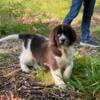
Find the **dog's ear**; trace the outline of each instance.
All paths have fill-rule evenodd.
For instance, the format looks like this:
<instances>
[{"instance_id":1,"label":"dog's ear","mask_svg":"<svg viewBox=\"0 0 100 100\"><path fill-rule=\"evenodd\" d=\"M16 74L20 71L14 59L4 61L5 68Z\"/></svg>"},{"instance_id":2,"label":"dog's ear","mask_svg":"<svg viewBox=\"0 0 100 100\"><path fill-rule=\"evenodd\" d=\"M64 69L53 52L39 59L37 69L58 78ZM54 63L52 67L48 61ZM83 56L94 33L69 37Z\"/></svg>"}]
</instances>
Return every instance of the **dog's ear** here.
<instances>
[{"instance_id":1,"label":"dog's ear","mask_svg":"<svg viewBox=\"0 0 100 100\"><path fill-rule=\"evenodd\" d=\"M73 44L76 40L77 38L75 30L69 25L63 25L65 33L69 41L68 45L71 46L69 45L73 45Z\"/></svg>"},{"instance_id":2,"label":"dog's ear","mask_svg":"<svg viewBox=\"0 0 100 100\"><path fill-rule=\"evenodd\" d=\"M51 44L51 45L56 46L58 47L59 45L58 36L56 36L60 34L58 33L64 33L67 38L68 38L68 46L74 45L73 44L76 40L76 33L73 28L69 25L64 25L60 24L55 27L54 28L51 32L49 36L49 37Z\"/></svg>"},{"instance_id":3,"label":"dog's ear","mask_svg":"<svg viewBox=\"0 0 100 100\"><path fill-rule=\"evenodd\" d=\"M58 41L59 43L57 36L59 29L59 27L57 26L53 28L49 36L50 41L52 46L58 46L59 45Z\"/></svg>"}]
</instances>

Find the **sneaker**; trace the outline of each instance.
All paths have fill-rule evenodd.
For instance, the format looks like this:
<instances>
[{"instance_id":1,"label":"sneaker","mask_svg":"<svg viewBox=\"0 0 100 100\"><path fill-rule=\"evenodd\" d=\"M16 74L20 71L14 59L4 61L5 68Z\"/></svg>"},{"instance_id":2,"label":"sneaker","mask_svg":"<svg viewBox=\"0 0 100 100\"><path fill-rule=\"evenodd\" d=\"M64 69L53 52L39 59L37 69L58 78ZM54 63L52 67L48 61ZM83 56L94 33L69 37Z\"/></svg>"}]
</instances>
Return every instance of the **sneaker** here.
<instances>
[{"instance_id":1,"label":"sneaker","mask_svg":"<svg viewBox=\"0 0 100 100\"><path fill-rule=\"evenodd\" d=\"M84 46L88 46L94 48L99 47L98 43L94 40L92 39L88 40L90 41L84 41L86 42L81 41L80 44L80 45ZM99 44L100 44L100 43L99 42Z\"/></svg>"}]
</instances>

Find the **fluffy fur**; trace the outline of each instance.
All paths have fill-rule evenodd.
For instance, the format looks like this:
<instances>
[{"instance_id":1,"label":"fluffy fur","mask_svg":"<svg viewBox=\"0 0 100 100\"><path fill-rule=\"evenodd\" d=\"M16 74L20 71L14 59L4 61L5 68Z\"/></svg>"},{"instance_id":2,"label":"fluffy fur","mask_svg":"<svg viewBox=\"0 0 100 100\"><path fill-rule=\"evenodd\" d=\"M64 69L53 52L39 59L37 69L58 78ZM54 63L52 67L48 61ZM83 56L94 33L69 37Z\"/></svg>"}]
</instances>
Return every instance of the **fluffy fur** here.
<instances>
[{"instance_id":1,"label":"fluffy fur","mask_svg":"<svg viewBox=\"0 0 100 100\"><path fill-rule=\"evenodd\" d=\"M45 65L44 66L49 68L54 79L56 85L60 88L64 90L66 89L66 86L62 78L68 79L70 76L72 71L73 65L73 55L74 51L73 44L74 43L76 39L76 35L74 30L69 26L68 25L64 25L60 24L61 25L56 26L51 32L48 38L39 35L21 34L10 35L1 39L0 38L0 42L11 39L19 39L23 40L22 51L19 57L20 61L20 64L22 71L27 72L31 71L30 70L28 66L34 65L35 68L37 64L41 65Z\"/></svg>"}]
</instances>

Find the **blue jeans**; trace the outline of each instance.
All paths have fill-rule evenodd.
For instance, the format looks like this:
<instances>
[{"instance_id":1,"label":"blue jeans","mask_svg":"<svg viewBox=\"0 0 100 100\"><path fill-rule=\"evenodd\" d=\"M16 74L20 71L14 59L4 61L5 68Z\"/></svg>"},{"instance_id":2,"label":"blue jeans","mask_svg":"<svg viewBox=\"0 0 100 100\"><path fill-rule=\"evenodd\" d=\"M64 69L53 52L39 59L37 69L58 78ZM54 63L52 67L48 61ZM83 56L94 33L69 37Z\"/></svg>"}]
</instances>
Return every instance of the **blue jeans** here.
<instances>
[{"instance_id":1,"label":"blue jeans","mask_svg":"<svg viewBox=\"0 0 100 100\"><path fill-rule=\"evenodd\" d=\"M81 41L83 41L84 42L89 40L90 29L91 17L93 14L94 7L95 5L95 1L97 0L72 0L72 5L69 12L65 17L65 20L64 18L63 24L71 24L71 23L73 20L78 14L82 5L82 3L84 7L82 20L81 29L82 33L81 37Z\"/></svg>"}]
</instances>

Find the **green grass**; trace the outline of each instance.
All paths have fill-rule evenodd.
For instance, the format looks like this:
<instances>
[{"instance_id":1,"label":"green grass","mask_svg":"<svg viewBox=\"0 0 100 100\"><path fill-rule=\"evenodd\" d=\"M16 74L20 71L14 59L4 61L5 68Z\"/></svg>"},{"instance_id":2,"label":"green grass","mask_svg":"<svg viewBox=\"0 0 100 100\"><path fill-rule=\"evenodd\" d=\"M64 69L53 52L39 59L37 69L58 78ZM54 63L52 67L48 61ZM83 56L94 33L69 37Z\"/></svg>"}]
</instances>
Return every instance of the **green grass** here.
<instances>
[{"instance_id":1,"label":"green grass","mask_svg":"<svg viewBox=\"0 0 100 100\"><path fill-rule=\"evenodd\" d=\"M91 30L94 34L97 39L100 40L100 26L97 26L92 29Z\"/></svg>"},{"instance_id":2,"label":"green grass","mask_svg":"<svg viewBox=\"0 0 100 100\"><path fill-rule=\"evenodd\" d=\"M98 26L94 28L93 31L94 33L98 33L99 35L100 31L100 26Z\"/></svg>"},{"instance_id":3,"label":"green grass","mask_svg":"<svg viewBox=\"0 0 100 100\"><path fill-rule=\"evenodd\" d=\"M95 6L96 10L100 10L100 1L98 0L96 0L96 5Z\"/></svg>"},{"instance_id":4,"label":"green grass","mask_svg":"<svg viewBox=\"0 0 100 100\"><path fill-rule=\"evenodd\" d=\"M49 20L53 18L56 20L59 20L61 22L64 18L65 16L68 12L71 5L71 0L42 0L44 1L40 0L41 1L35 0L0 0L0 33L1 35L17 33L17 32L22 33L22 32L25 33L25 32L30 33L34 33L32 32L36 33L38 32L42 34L43 32L44 34L46 29L41 28L43 25L42 24L38 26L41 29L39 29L36 27L34 30L35 25L34 27L34 20L35 22L36 20L37 24L37 26L39 22L40 23L44 20ZM33 22L29 23L29 22L24 23L23 18L25 18L26 17L25 21L30 20L29 18L30 16L33 21ZM96 3L96 7L94 7L98 9L100 6L100 1L98 0ZM46 27L48 30L46 32L47 35L51 29L51 27L48 28L48 26ZM79 14L78 19L80 19L80 16L83 14ZM18 21L18 18L22 19ZM80 20L79 21L80 23ZM36 23L35 24L36 26ZM36 31L37 30L39 31Z\"/></svg>"},{"instance_id":5,"label":"green grass","mask_svg":"<svg viewBox=\"0 0 100 100\"><path fill-rule=\"evenodd\" d=\"M94 95L99 92L100 92L100 76L99 78L100 74L100 59L99 55L95 56L84 56L80 55L79 57L78 54L75 58L75 62L74 60L75 63L72 76L70 82L69 80L70 85L76 89L81 93L83 93L83 95L87 95L87 98L93 98L93 94ZM86 97L85 98L86 100Z\"/></svg>"},{"instance_id":6,"label":"green grass","mask_svg":"<svg viewBox=\"0 0 100 100\"><path fill-rule=\"evenodd\" d=\"M42 70L35 70L34 72L34 69L32 73L34 74L35 72L35 76L36 80L40 81L44 83L51 83L49 82L53 83L52 75L51 75L50 71L46 72L45 72Z\"/></svg>"},{"instance_id":7,"label":"green grass","mask_svg":"<svg viewBox=\"0 0 100 100\"><path fill-rule=\"evenodd\" d=\"M7 53L3 54L5 53L0 53L0 62L4 62L8 60L10 56L11 55Z\"/></svg>"},{"instance_id":8,"label":"green grass","mask_svg":"<svg viewBox=\"0 0 100 100\"><path fill-rule=\"evenodd\" d=\"M68 1L67 2L65 1L62 2L61 0L54 0L56 1L49 0L49 3L48 0L40 1L36 0L32 1L34 0L8 0L4 1L6 0L1 0L0 3L0 33L1 35L8 34L12 34L17 32L21 33L23 32L27 32L29 33L34 32L34 33L38 32L42 34L43 32L44 34L46 29L47 29L46 33L48 33L51 28L51 27L48 29L47 30L48 26L43 28L43 24L40 25L41 21L46 20L48 20L54 17L58 19L59 19L63 18L65 14L66 14L68 10L67 10L69 6L69 3L67 3ZM25 24L23 20L19 21L18 22L18 18L22 18L20 19L26 18L24 17L28 17L24 20L27 21L29 17L31 17L33 21L37 20L37 23L36 23L32 22L31 24L27 22ZM37 27L36 25L37 24ZM37 30L39 31L36 31Z\"/></svg>"}]
</instances>

